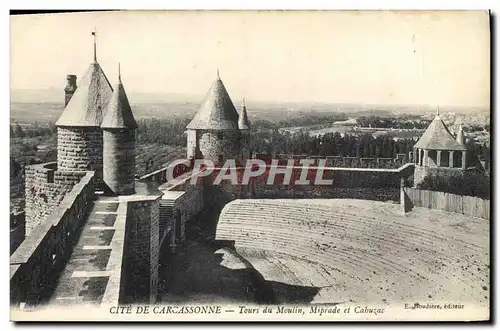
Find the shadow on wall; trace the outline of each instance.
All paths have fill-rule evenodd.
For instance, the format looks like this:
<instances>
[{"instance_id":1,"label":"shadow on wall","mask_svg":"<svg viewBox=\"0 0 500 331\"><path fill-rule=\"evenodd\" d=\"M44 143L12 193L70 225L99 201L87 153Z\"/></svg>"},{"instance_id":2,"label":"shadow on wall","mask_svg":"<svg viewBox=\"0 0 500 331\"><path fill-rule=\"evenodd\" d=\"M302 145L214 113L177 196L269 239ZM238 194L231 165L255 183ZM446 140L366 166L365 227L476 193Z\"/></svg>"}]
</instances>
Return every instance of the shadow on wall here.
<instances>
[{"instance_id":1,"label":"shadow on wall","mask_svg":"<svg viewBox=\"0 0 500 331\"><path fill-rule=\"evenodd\" d=\"M402 197L403 201L400 202L403 204L404 213L407 213L413 210L414 206L412 201L404 189L403 188Z\"/></svg>"},{"instance_id":2,"label":"shadow on wall","mask_svg":"<svg viewBox=\"0 0 500 331\"><path fill-rule=\"evenodd\" d=\"M269 304L284 303L310 303L319 290L315 287L296 286L277 282L266 281L262 275L236 253L226 246L225 251L231 252L231 256L244 264L244 269L240 263L238 269L232 269L221 264L225 253L219 253L220 243L194 242L184 247L173 256L172 256L168 267L163 268L160 272L161 285L159 293L159 301L163 303L181 303L185 302L208 303L221 302Z\"/></svg>"}]
</instances>

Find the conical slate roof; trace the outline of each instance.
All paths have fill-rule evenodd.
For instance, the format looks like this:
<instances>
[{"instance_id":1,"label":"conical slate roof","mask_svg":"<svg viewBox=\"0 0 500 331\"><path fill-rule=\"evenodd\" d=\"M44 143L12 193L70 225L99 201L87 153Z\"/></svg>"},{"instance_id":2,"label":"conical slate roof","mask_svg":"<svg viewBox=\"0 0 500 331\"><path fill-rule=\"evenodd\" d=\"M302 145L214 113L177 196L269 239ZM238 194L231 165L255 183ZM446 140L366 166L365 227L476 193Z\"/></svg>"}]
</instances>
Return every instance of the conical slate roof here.
<instances>
[{"instance_id":1,"label":"conical slate roof","mask_svg":"<svg viewBox=\"0 0 500 331\"><path fill-rule=\"evenodd\" d=\"M246 107L246 106L243 99L243 102L241 108L241 112L239 116L238 122L238 126L240 130L250 130L250 122L248 118Z\"/></svg>"},{"instance_id":2,"label":"conical slate roof","mask_svg":"<svg viewBox=\"0 0 500 331\"><path fill-rule=\"evenodd\" d=\"M97 61L93 61L86 73L81 80L79 85L60 117L56 123L57 126L77 126L100 127L103 117L103 112L108 102L113 90L106 76Z\"/></svg>"},{"instance_id":3,"label":"conical slate roof","mask_svg":"<svg viewBox=\"0 0 500 331\"><path fill-rule=\"evenodd\" d=\"M100 128L133 129L137 128L137 124L133 115L131 107L124 88L119 74L119 81L113 92L111 96L105 112L104 118Z\"/></svg>"},{"instance_id":4,"label":"conical slate roof","mask_svg":"<svg viewBox=\"0 0 500 331\"><path fill-rule=\"evenodd\" d=\"M466 148L458 143L454 138L444 123L439 116L436 116L419 140L413 147L418 148L432 150L466 150Z\"/></svg>"},{"instance_id":5,"label":"conical slate roof","mask_svg":"<svg viewBox=\"0 0 500 331\"><path fill-rule=\"evenodd\" d=\"M218 75L209 90L201 107L191 122L187 125L187 129L197 129L220 130L238 130L238 114L232 102L224 85L219 76Z\"/></svg>"}]
</instances>

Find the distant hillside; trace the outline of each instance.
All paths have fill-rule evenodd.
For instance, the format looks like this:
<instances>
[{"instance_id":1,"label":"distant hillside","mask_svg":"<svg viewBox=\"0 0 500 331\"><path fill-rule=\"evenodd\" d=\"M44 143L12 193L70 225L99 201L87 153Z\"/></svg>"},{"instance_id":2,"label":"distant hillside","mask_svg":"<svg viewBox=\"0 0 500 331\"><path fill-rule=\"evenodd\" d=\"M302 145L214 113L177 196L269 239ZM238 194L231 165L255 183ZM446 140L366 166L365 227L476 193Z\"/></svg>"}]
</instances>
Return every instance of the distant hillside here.
<instances>
[{"instance_id":1,"label":"distant hillside","mask_svg":"<svg viewBox=\"0 0 500 331\"><path fill-rule=\"evenodd\" d=\"M258 118L275 121L292 117L298 117L306 115L315 115L322 116L326 113L343 113L350 117L355 118L361 116L376 116L385 117L403 115L426 115L435 113L434 107L427 106L383 105L350 104L340 103L303 102L299 103L270 101L257 101L247 100L247 109L251 120ZM41 122L56 121L62 112L64 95L63 88L49 88L44 90L12 89L10 93L11 101L11 122ZM176 116L193 117L203 100L203 96L162 93L143 93L129 92L128 97L133 107L135 118L167 117ZM460 113L469 115L478 114L484 114L488 116L490 110L478 108L452 108L441 107L441 113ZM240 104L234 100L235 106L239 111Z\"/></svg>"},{"instance_id":2,"label":"distant hillside","mask_svg":"<svg viewBox=\"0 0 500 331\"><path fill-rule=\"evenodd\" d=\"M63 103L60 102L56 103L43 102L37 103L21 103L11 102L10 107L10 122L29 123L34 122L45 123L57 121L63 110ZM136 119L147 118L189 117L193 117L198 109L200 104L190 103L144 103L138 104L130 103Z\"/></svg>"},{"instance_id":3,"label":"distant hillside","mask_svg":"<svg viewBox=\"0 0 500 331\"><path fill-rule=\"evenodd\" d=\"M11 102L20 103L58 103L63 102L64 98L64 87L60 89L55 88L41 89L10 89L10 98Z\"/></svg>"},{"instance_id":4,"label":"distant hillside","mask_svg":"<svg viewBox=\"0 0 500 331\"><path fill-rule=\"evenodd\" d=\"M59 103L64 101L64 87L58 88L51 87L53 88L41 89L10 89L10 99L12 103ZM132 103L167 103L171 102L176 103L200 103L204 97L202 96L168 93L144 93L127 91L127 95Z\"/></svg>"}]
</instances>

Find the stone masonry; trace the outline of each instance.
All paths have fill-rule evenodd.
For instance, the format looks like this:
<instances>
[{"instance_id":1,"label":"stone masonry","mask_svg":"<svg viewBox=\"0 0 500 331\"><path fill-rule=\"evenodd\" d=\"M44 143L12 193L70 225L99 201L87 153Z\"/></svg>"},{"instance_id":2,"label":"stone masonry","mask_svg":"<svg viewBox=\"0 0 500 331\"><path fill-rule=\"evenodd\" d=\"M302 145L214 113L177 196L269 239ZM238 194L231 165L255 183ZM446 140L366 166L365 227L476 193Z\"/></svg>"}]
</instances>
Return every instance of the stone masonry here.
<instances>
[{"instance_id":1,"label":"stone masonry","mask_svg":"<svg viewBox=\"0 0 500 331\"><path fill-rule=\"evenodd\" d=\"M129 200L127 204L127 221L125 233L124 258L126 261L123 266L126 277L124 286L125 290L125 301L129 302L144 303L154 303L156 298L157 292L159 257L159 208L160 196L156 197L141 197L137 196L134 200Z\"/></svg>"},{"instance_id":2,"label":"stone masonry","mask_svg":"<svg viewBox=\"0 0 500 331\"><path fill-rule=\"evenodd\" d=\"M73 189L74 185L80 181L85 176L86 172L71 172L55 170L56 162L34 165L26 167L26 183L25 188L26 204L25 208L26 222L26 237L28 237L32 229L46 219L60 203L64 199L65 195Z\"/></svg>"},{"instance_id":3,"label":"stone masonry","mask_svg":"<svg viewBox=\"0 0 500 331\"><path fill-rule=\"evenodd\" d=\"M223 160L231 158L238 159L240 155L240 148L239 144L240 136L240 131L220 131L204 130L199 132L199 148L201 153L201 157L205 159L210 159L216 162L221 158ZM188 152L192 149L188 145Z\"/></svg>"},{"instance_id":4,"label":"stone masonry","mask_svg":"<svg viewBox=\"0 0 500 331\"><path fill-rule=\"evenodd\" d=\"M127 129L104 129L103 136L105 141L103 149L103 178L107 189L110 189L113 194L120 195L129 195L135 193L135 131Z\"/></svg>"},{"instance_id":5,"label":"stone masonry","mask_svg":"<svg viewBox=\"0 0 500 331\"><path fill-rule=\"evenodd\" d=\"M63 171L95 171L97 184L102 180L103 158L103 133L101 129L97 127L58 127L57 138L58 136L57 147L57 162L58 170Z\"/></svg>"}]
</instances>

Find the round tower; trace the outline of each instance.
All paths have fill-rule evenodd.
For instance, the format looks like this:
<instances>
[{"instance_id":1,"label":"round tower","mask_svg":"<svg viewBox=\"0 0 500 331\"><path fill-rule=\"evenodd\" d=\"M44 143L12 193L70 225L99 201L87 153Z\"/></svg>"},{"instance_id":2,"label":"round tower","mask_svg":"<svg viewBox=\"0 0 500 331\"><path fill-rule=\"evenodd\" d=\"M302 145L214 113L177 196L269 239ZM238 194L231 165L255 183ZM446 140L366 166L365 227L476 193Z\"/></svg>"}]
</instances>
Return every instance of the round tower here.
<instances>
[{"instance_id":1,"label":"round tower","mask_svg":"<svg viewBox=\"0 0 500 331\"><path fill-rule=\"evenodd\" d=\"M119 71L118 83L114 90L106 109L104 118L101 127L103 131L103 179L105 192L115 195L130 195L135 193L135 160L136 132L137 124L135 120L124 88L121 79L120 68Z\"/></svg>"},{"instance_id":2,"label":"round tower","mask_svg":"<svg viewBox=\"0 0 500 331\"><path fill-rule=\"evenodd\" d=\"M194 158L209 159L217 163L223 162L227 159L240 159L240 131L238 127L238 114L218 73L217 77L208 92L199 110L193 119L187 126L188 141L187 142L187 158Z\"/></svg>"},{"instance_id":3,"label":"round tower","mask_svg":"<svg viewBox=\"0 0 500 331\"><path fill-rule=\"evenodd\" d=\"M457 143L458 143L463 146L463 144L464 146L466 141L465 137L465 134L464 134L462 125L460 125L457 134L456 139Z\"/></svg>"},{"instance_id":4,"label":"round tower","mask_svg":"<svg viewBox=\"0 0 500 331\"><path fill-rule=\"evenodd\" d=\"M241 149L242 161L244 162L252 156L251 148L250 143L251 143L250 138L250 122L248 118L245 102L245 99L243 99L241 107L241 112L239 116L238 125L239 129L241 133L241 141L240 145Z\"/></svg>"},{"instance_id":5,"label":"round tower","mask_svg":"<svg viewBox=\"0 0 500 331\"><path fill-rule=\"evenodd\" d=\"M57 158L58 170L63 171L95 171L98 184L102 178L102 132L100 128L103 114L102 113L112 93L112 89L102 69L97 61L94 46L94 60L80 82L80 86L75 91L57 122Z\"/></svg>"}]
</instances>

